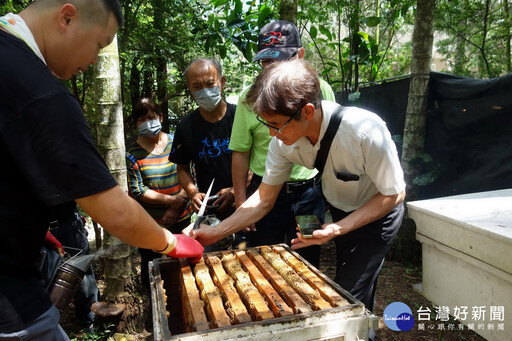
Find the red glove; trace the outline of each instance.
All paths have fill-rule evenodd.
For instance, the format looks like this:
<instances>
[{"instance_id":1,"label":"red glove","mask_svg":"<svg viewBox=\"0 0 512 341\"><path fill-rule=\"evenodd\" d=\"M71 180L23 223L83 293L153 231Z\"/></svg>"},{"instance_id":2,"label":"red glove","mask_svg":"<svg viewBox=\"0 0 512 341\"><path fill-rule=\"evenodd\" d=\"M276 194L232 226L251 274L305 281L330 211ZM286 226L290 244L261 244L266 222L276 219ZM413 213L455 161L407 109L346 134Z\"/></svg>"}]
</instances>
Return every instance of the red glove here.
<instances>
[{"instance_id":1,"label":"red glove","mask_svg":"<svg viewBox=\"0 0 512 341\"><path fill-rule=\"evenodd\" d=\"M173 234L176 238L177 242L175 248L170 252L166 255L176 258L189 258L190 263L198 263L201 259L203 254L204 248L199 242L192 238L186 235L182 234Z\"/></svg>"},{"instance_id":2,"label":"red glove","mask_svg":"<svg viewBox=\"0 0 512 341\"><path fill-rule=\"evenodd\" d=\"M65 252L61 243L53 236L49 230L48 230L44 240L44 244L48 247L53 249L58 252L60 256L64 256Z\"/></svg>"}]
</instances>

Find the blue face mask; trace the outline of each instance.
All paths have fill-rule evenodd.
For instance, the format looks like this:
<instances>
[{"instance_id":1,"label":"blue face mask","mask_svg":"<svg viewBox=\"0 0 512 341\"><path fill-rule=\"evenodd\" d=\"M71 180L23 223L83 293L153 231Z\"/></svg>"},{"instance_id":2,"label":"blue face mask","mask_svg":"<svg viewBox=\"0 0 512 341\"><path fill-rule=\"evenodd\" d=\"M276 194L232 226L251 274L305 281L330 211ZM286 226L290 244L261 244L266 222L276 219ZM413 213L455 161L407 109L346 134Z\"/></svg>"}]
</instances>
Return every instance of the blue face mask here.
<instances>
[{"instance_id":1,"label":"blue face mask","mask_svg":"<svg viewBox=\"0 0 512 341\"><path fill-rule=\"evenodd\" d=\"M216 86L211 88L205 88L192 92L193 97L200 108L206 111L210 112L214 110L218 105L221 100L220 87Z\"/></svg>"},{"instance_id":2,"label":"blue face mask","mask_svg":"<svg viewBox=\"0 0 512 341\"><path fill-rule=\"evenodd\" d=\"M154 137L158 135L162 128L161 124L159 119L155 119L153 120L149 120L142 123L137 126L139 134L142 136L147 137Z\"/></svg>"}]
</instances>

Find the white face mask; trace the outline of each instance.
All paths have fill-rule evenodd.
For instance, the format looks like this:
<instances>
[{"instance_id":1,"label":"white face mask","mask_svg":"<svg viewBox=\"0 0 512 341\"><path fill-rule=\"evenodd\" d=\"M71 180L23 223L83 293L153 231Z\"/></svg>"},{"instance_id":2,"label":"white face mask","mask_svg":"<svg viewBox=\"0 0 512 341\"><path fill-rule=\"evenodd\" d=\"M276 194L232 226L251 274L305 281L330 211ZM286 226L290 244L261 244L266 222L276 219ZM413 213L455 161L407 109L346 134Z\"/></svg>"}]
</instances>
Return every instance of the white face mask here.
<instances>
[{"instance_id":1,"label":"white face mask","mask_svg":"<svg viewBox=\"0 0 512 341\"><path fill-rule=\"evenodd\" d=\"M211 88L205 88L192 92L193 97L200 108L206 111L211 112L217 107L221 100L220 87L216 86Z\"/></svg>"},{"instance_id":2,"label":"white face mask","mask_svg":"<svg viewBox=\"0 0 512 341\"><path fill-rule=\"evenodd\" d=\"M154 137L158 135L161 130L162 127L159 119L155 119L153 120L149 120L142 123L137 126L139 133L141 136L150 137Z\"/></svg>"}]
</instances>

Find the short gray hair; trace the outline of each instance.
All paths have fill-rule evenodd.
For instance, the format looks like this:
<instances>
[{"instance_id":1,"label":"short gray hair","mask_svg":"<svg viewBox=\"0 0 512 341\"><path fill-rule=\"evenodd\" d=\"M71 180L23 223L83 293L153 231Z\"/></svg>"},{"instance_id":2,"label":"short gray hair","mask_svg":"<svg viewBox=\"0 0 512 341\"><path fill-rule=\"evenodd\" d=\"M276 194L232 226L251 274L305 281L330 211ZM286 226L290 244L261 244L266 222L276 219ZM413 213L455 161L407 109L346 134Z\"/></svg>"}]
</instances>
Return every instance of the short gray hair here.
<instances>
[{"instance_id":1,"label":"short gray hair","mask_svg":"<svg viewBox=\"0 0 512 341\"><path fill-rule=\"evenodd\" d=\"M183 76L187 83L188 83L188 79L187 74L190 68L196 63L202 65L213 65L217 70L219 80L222 79L222 68L218 60L217 60L213 58L198 58L193 60L192 60L189 64L185 69L183 73Z\"/></svg>"}]
</instances>

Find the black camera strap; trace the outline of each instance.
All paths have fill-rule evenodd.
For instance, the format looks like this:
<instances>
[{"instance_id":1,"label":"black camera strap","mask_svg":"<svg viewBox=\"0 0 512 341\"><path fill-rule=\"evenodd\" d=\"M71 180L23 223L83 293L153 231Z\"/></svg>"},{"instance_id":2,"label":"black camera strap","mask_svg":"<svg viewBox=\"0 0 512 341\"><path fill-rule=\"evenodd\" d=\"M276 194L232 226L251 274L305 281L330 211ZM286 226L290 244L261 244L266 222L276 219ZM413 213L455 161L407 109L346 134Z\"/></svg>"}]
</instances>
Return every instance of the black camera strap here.
<instances>
[{"instance_id":1,"label":"black camera strap","mask_svg":"<svg viewBox=\"0 0 512 341\"><path fill-rule=\"evenodd\" d=\"M327 159L333 139L343 118L343 107L340 105L333 113L331 117L326 131L320 143L320 148L317 154L314 165L317 170L322 174Z\"/></svg>"}]
</instances>

